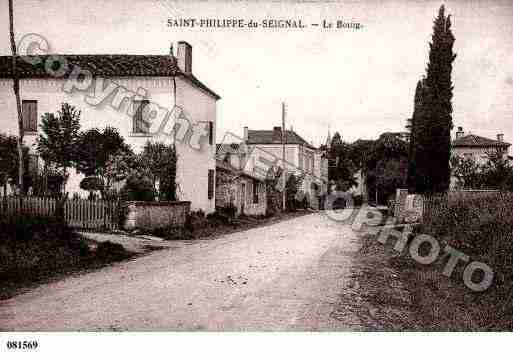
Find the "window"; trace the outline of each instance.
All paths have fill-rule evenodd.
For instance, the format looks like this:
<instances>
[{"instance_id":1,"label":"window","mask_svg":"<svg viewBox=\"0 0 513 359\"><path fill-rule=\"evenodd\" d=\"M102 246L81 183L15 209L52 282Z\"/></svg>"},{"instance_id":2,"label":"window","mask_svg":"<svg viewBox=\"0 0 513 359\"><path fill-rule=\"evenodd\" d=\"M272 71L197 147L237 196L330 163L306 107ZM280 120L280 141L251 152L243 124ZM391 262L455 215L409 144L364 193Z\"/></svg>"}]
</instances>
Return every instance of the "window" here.
<instances>
[{"instance_id":1,"label":"window","mask_svg":"<svg viewBox=\"0 0 513 359\"><path fill-rule=\"evenodd\" d=\"M211 122L208 122L209 139L209 145L213 145L214 143L214 139L213 126L213 122L209 121Z\"/></svg>"},{"instance_id":2,"label":"window","mask_svg":"<svg viewBox=\"0 0 513 359\"><path fill-rule=\"evenodd\" d=\"M144 108L149 104L149 100L144 100L140 101L133 101L134 108L133 127L133 133L144 134L149 133L149 124L144 117Z\"/></svg>"},{"instance_id":3,"label":"window","mask_svg":"<svg viewBox=\"0 0 513 359\"><path fill-rule=\"evenodd\" d=\"M31 132L37 132L37 101L33 100L22 100L22 105L23 127L24 131Z\"/></svg>"},{"instance_id":4,"label":"window","mask_svg":"<svg viewBox=\"0 0 513 359\"><path fill-rule=\"evenodd\" d=\"M257 180L253 180L253 203L257 204L259 199L258 196L258 186L259 184Z\"/></svg>"},{"instance_id":5,"label":"window","mask_svg":"<svg viewBox=\"0 0 513 359\"><path fill-rule=\"evenodd\" d=\"M212 199L214 196L214 174L215 176L214 170L210 169L208 171L208 199Z\"/></svg>"}]
</instances>

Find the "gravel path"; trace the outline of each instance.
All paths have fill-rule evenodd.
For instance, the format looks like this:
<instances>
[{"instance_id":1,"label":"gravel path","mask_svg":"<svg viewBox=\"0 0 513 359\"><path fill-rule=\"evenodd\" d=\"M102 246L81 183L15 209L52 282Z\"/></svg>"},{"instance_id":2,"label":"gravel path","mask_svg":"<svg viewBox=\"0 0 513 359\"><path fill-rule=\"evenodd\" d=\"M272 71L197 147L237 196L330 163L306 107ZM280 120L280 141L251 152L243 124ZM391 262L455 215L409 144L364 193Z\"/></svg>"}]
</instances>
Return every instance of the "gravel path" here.
<instances>
[{"instance_id":1,"label":"gravel path","mask_svg":"<svg viewBox=\"0 0 513 359\"><path fill-rule=\"evenodd\" d=\"M27 293L0 302L0 329L5 330L244 330L349 330L354 328L356 319L336 320L331 314L348 279L351 260L358 247L355 235L348 225L336 223L319 212L271 225L228 235L212 241L177 242L173 247L93 272L41 286Z\"/></svg>"}]
</instances>

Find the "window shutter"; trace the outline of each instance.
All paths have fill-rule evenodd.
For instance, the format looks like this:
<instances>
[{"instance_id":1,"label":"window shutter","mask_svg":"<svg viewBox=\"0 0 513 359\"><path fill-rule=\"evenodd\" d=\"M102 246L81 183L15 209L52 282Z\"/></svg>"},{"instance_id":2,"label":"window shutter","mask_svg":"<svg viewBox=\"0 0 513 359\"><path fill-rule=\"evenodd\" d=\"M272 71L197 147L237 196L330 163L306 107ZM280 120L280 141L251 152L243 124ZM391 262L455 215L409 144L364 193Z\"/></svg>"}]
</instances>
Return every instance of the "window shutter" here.
<instances>
[{"instance_id":1,"label":"window shutter","mask_svg":"<svg viewBox=\"0 0 513 359\"><path fill-rule=\"evenodd\" d=\"M31 104L31 115L30 120L31 118L30 127L31 131L37 132L37 102L35 101L34 100Z\"/></svg>"},{"instance_id":2,"label":"window shutter","mask_svg":"<svg viewBox=\"0 0 513 359\"><path fill-rule=\"evenodd\" d=\"M209 169L208 172L208 199L212 199L214 196L214 170Z\"/></svg>"},{"instance_id":3,"label":"window shutter","mask_svg":"<svg viewBox=\"0 0 513 359\"><path fill-rule=\"evenodd\" d=\"M143 101L134 101L133 103L135 108L133 120L133 132L136 133L148 133L149 131L148 125L145 123L145 119L143 117L144 107L148 105L150 101L146 100L141 100Z\"/></svg>"},{"instance_id":4,"label":"window shutter","mask_svg":"<svg viewBox=\"0 0 513 359\"><path fill-rule=\"evenodd\" d=\"M214 141L213 136L213 123L211 120L209 123L209 144L212 145L213 145Z\"/></svg>"},{"instance_id":5,"label":"window shutter","mask_svg":"<svg viewBox=\"0 0 513 359\"><path fill-rule=\"evenodd\" d=\"M31 100L23 100L22 103L23 128L26 131L33 132L37 132L37 101Z\"/></svg>"},{"instance_id":6,"label":"window shutter","mask_svg":"<svg viewBox=\"0 0 513 359\"><path fill-rule=\"evenodd\" d=\"M258 182L257 180L253 180L253 203L257 204L259 199L258 196Z\"/></svg>"}]
</instances>

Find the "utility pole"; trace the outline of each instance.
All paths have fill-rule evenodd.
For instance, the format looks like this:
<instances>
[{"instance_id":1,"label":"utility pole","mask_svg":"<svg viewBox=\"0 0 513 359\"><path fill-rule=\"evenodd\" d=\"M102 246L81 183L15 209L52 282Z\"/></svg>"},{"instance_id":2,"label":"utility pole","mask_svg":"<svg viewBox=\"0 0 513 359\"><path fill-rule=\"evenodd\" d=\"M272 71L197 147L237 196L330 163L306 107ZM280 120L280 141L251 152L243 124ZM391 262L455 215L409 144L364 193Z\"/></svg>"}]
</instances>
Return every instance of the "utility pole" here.
<instances>
[{"instance_id":1,"label":"utility pole","mask_svg":"<svg viewBox=\"0 0 513 359\"><path fill-rule=\"evenodd\" d=\"M283 181L282 201L282 205L284 212L286 209L286 178L287 176L285 158L285 148L286 138L285 117L286 111L285 104L286 103L282 102L282 129L281 133L282 147L282 161L283 171L282 175Z\"/></svg>"},{"instance_id":2,"label":"utility pole","mask_svg":"<svg viewBox=\"0 0 513 359\"><path fill-rule=\"evenodd\" d=\"M10 41L12 56L12 67L13 87L13 91L15 96L18 119L18 130L19 130L17 142L18 156L18 193L20 196L23 192L24 165L23 156L23 139L24 135L23 120L19 81L17 70L17 58L18 60L14 31L14 21L13 0L9 0L8 4L9 14L9 23Z\"/></svg>"}]
</instances>

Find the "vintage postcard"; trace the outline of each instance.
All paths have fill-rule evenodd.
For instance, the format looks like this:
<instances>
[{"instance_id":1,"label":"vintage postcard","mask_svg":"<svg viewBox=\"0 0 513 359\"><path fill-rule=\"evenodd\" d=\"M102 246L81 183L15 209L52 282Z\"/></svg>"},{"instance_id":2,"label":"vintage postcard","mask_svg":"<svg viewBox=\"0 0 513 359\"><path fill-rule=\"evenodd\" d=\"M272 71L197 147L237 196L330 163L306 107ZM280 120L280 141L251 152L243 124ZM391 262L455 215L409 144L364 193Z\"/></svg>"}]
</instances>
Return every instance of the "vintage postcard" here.
<instances>
[{"instance_id":1,"label":"vintage postcard","mask_svg":"<svg viewBox=\"0 0 513 359\"><path fill-rule=\"evenodd\" d=\"M5 353L43 351L44 332L217 332L243 332L510 331L513 327L513 152L513 4L508 0L464 1L251 1L93 0L85 2L62 0L1 0L0 9L0 327Z\"/></svg>"}]
</instances>

